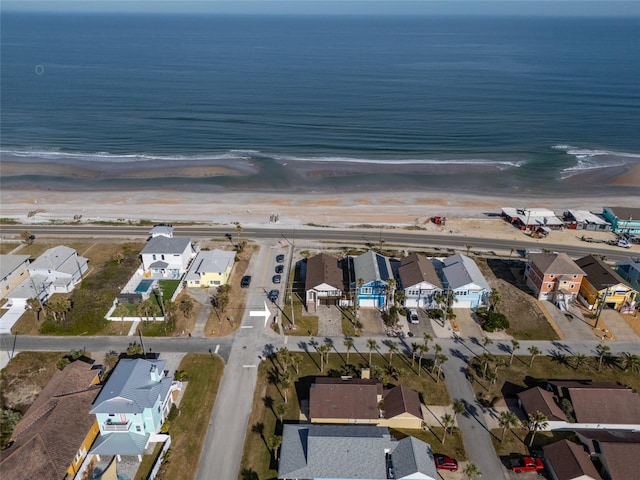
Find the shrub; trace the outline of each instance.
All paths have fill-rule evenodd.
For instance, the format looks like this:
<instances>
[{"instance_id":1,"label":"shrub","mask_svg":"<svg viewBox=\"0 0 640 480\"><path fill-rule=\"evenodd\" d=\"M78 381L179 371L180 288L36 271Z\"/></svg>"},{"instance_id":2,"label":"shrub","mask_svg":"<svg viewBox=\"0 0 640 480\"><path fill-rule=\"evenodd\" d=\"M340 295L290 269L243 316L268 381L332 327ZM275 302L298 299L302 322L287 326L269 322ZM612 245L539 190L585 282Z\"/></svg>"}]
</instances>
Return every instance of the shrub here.
<instances>
[{"instance_id":1,"label":"shrub","mask_svg":"<svg viewBox=\"0 0 640 480\"><path fill-rule=\"evenodd\" d=\"M485 331L492 332L496 330L504 330L509 328L509 324L508 320L504 314L493 311L489 311L481 316L482 320L482 327Z\"/></svg>"}]
</instances>

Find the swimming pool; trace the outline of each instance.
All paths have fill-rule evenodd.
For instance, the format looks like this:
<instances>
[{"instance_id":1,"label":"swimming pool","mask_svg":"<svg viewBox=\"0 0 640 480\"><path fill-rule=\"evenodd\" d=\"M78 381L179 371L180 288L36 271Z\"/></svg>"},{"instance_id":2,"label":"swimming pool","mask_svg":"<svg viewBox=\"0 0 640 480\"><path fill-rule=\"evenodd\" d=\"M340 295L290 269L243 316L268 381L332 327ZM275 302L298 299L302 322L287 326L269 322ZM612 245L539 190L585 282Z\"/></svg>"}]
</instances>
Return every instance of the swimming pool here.
<instances>
[{"instance_id":1,"label":"swimming pool","mask_svg":"<svg viewBox=\"0 0 640 480\"><path fill-rule=\"evenodd\" d=\"M148 292L151 288L154 282L154 280L147 279L143 279L143 281L142 279L136 288L135 288L134 292L140 294Z\"/></svg>"}]
</instances>

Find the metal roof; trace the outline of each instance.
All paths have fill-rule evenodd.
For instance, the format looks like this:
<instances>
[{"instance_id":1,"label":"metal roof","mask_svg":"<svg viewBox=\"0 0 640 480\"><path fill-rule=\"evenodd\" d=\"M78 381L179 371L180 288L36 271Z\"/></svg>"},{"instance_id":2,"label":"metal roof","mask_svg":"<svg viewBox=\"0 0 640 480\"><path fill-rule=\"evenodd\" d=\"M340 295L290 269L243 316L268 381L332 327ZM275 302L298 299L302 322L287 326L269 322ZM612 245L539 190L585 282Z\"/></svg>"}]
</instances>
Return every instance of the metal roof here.
<instances>
[{"instance_id":1,"label":"metal roof","mask_svg":"<svg viewBox=\"0 0 640 480\"><path fill-rule=\"evenodd\" d=\"M98 436L95 441L90 451L91 454L104 455L140 455L144 454L145 448L151 434L140 434L129 432L118 432Z\"/></svg>"},{"instance_id":2,"label":"metal roof","mask_svg":"<svg viewBox=\"0 0 640 480\"><path fill-rule=\"evenodd\" d=\"M448 257L443 260L444 267L442 271L445 278L450 289L457 289L463 287L472 283L486 290L490 290L490 286L473 260L466 256L459 253L458 254Z\"/></svg>"},{"instance_id":3,"label":"metal roof","mask_svg":"<svg viewBox=\"0 0 640 480\"><path fill-rule=\"evenodd\" d=\"M6 277L14 271L21 265L28 261L30 257L29 255L16 255L4 254L0 256L0 278L4 279Z\"/></svg>"},{"instance_id":4,"label":"metal roof","mask_svg":"<svg viewBox=\"0 0 640 480\"><path fill-rule=\"evenodd\" d=\"M227 251L217 249L213 250L201 250L197 255L192 264L192 266L185 277L185 280L195 280L200 278L200 276L209 273L218 273L222 274L233 266L235 259L236 253L232 251Z\"/></svg>"},{"instance_id":5,"label":"metal roof","mask_svg":"<svg viewBox=\"0 0 640 480\"><path fill-rule=\"evenodd\" d=\"M149 239L144 248L142 249L141 254L182 254L191 244L190 238L186 237L176 237L170 238L162 235Z\"/></svg>"},{"instance_id":6,"label":"metal roof","mask_svg":"<svg viewBox=\"0 0 640 480\"><path fill-rule=\"evenodd\" d=\"M169 393L173 377L164 377L163 369L165 364L165 360L127 359L122 359L118 363L94 403L91 413L106 413L110 414L125 413L142 413L144 409L153 407L159 397L162 402Z\"/></svg>"},{"instance_id":7,"label":"metal roof","mask_svg":"<svg viewBox=\"0 0 640 480\"><path fill-rule=\"evenodd\" d=\"M363 280L365 285L375 281L379 281L386 283L391 278L393 278L391 266L388 258L381 255L370 250L363 254L354 258L354 267L356 280L361 279Z\"/></svg>"}]
</instances>

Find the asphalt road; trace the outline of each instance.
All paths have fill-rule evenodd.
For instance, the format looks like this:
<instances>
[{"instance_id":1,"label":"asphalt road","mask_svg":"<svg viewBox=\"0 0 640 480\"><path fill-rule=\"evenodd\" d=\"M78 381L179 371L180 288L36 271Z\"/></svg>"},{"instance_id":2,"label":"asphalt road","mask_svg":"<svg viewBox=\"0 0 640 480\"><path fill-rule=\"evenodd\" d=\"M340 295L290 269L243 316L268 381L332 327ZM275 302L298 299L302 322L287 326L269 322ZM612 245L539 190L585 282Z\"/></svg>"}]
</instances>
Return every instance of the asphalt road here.
<instances>
[{"instance_id":1,"label":"asphalt road","mask_svg":"<svg viewBox=\"0 0 640 480\"><path fill-rule=\"evenodd\" d=\"M240 238L267 239L283 239L293 242L297 240L358 244L367 244L378 245L381 237L386 245L415 246L465 249L467 245L472 245L473 250L509 252L511 249L544 248L551 251L563 251L573 258L591 254L605 255L609 260L620 260L629 257L629 250L616 247L601 247L596 244L585 243L584 246L571 246L548 242L540 243L536 241L492 239L476 237L462 237L454 235L431 234L423 231L382 230L372 229L314 228L305 227L297 229L274 226L267 228L243 228ZM27 229L35 236L52 237L124 238L135 238L146 239L149 235L149 227L88 225L1 225L0 236L19 238L21 232ZM194 239L205 238L224 238L224 234L231 234L236 237L235 229L230 226L221 227L215 226L178 226L174 228L175 235L188 236Z\"/></svg>"}]
</instances>

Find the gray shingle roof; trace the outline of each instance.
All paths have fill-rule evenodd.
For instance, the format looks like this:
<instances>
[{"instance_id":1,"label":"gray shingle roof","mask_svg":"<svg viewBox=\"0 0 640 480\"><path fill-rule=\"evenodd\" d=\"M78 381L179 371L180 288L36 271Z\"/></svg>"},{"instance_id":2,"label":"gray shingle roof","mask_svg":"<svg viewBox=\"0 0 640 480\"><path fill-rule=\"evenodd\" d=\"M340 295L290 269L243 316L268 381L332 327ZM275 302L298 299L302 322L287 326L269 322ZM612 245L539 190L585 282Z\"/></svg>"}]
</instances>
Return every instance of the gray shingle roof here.
<instances>
[{"instance_id":1,"label":"gray shingle roof","mask_svg":"<svg viewBox=\"0 0 640 480\"><path fill-rule=\"evenodd\" d=\"M224 273L227 269L232 267L236 256L235 252L216 249L212 250L201 250L197 255L192 264L191 268L187 274L184 280L195 280L200 278L200 276L209 273Z\"/></svg>"},{"instance_id":2,"label":"gray shingle roof","mask_svg":"<svg viewBox=\"0 0 640 480\"><path fill-rule=\"evenodd\" d=\"M322 425L284 424L283 429L283 436L278 474L279 479L339 478L381 480L387 480L387 467L385 451L390 452L395 470L405 476L409 473L421 472L426 480L437 478L430 446L410 436L398 442L390 436L387 428L365 425Z\"/></svg>"},{"instance_id":3,"label":"gray shingle roof","mask_svg":"<svg viewBox=\"0 0 640 480\"><path fill-rule=\"evenodd\" d=\"M176 237L170 238L163 236L158 236L149 239L144 248L142 249L141 254L182 254L192 242L189 237Z\"/></svg>"},{"instance_id":4,"label":"gray shingle roof","mask_svg":"<svg viewBox=\"0 0 640 480\"><path fill-rule=\"evenodd\" d=\"M391 266L388 258L371 251L369 251L353 259L356 280L361 279L367 284L376 281L380 281L386 284L389 279L393 277Z\"/></svg>"},{"instance_id":5,"label":"gray shingle roof","mask_svg":"<svg viewBox=\"0 0 640 480\"><path fill-rule=\"evenodd\" d=\"M5 278L17 268L28 260L31 257L28 255L16 255L4 254L0 256L0 278Z\"/></svg>"},{"instance_id":6,"label":"gray shingle roof","mask_svg":"<svg viewBox=\"0 0 640 480\"><path fill-rule=\"evenodd\" d=\"M473 283L486 290L490 290L490 287L477 266L469 257L461 254L457 254L452 256L448 257L443 260L444 267L442 271L445 278L451 289L457 289Z\"/></svg>"},{"instance_id":7,"label":"gray shingle roof","mask_svg":"<svg viewBox=\"0 0 640 480\"><path fill-rule=\"evenodd\" d=\"M88 262L86 258L78 256L74 249L61 245L48 249L29 265L29 271L44 270L49 270L53 272L58 272L70 274L83 270Z\"/></svg>"},{"instance_id":8,"label":"gray shingle roof","mask_svg":"<svg viewBox=\"0 0 640 480\"><path fill-rule=\"evenodd\" d=\"M96 439L89 453L100 455L141 455L145 452L145 447L151 434L140 434L128 432L120 432L118 433L111 433L103 435L99 435Z\"/></svg>"},{"instance_id":9,"label":"gray shingle roof","mask_svg":"<svg viewBox=\"0 0 640 480\"><path fill-rule=\"evenodd\" d=\"M152 368L162 376L165 363L163 360L129 359L122 359L118 363L94 403L91 413L106 413L110 414L125 413L142 413L144 409L153 407L158 397L163 400L168 394L172 381L172 377L164 377L158 380L152 378Z\"/></svg>"}]
</instances>

